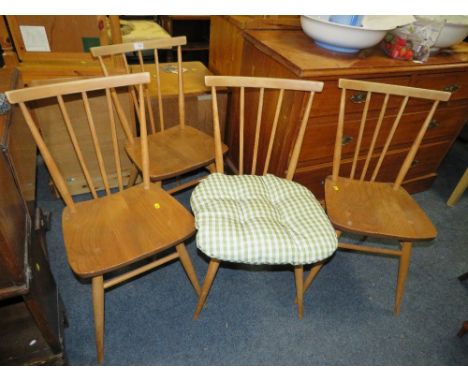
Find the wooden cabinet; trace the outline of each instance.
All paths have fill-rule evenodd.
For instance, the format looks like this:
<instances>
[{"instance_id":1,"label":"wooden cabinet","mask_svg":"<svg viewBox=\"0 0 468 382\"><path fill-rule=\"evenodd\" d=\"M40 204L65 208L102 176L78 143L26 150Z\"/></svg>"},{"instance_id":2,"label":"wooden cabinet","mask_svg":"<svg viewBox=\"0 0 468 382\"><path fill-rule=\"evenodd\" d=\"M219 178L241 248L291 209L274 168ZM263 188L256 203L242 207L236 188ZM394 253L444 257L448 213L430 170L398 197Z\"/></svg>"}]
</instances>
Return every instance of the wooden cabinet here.
<instances>
[{"instance_id":1,"label":"wooden cabinet","mask_svg":"<svg viewBox=\"0 0 468 382\"><path fill-rule=\"evenodd\" d=\"M41 364L61 364L65 362L63 347L64 312L55 282L49 267L42 214L35 207L35 181L36 147L18 108L13 108L10 113L0 116L0 340L0 365ZM16 71L0 69L0 92L17 86L17 75Z\"/></svg>"},{"instance_id":2,"label":"wooden cabinet","mask_svg":"<svg viewBox=\"0 0 468 382\"><path fill-rule=\"evenodd\" d=\"M242 54L235 65L237 69L233 70L231 56L218 57L213 63L216 67L211 69L220 74L310 79L325 82L324 91L316 95L297 170L296 180L310 188L319 198L323 198L323 181L331 172L331 168L338 116L340 90L337 85L339 78L352 78L371 81L449 91L453 93L449 102L440 105L404 183L409 192L417 192L429 188L436 176L438 167L460 131L468 117L468 44L462 43L453 48L450 52L430 57L426 63L420 64L388 58L378 48L362 51L356 55L337 54L318 47L300 30L284 30L238 30L237 41L232 42L232 48L242 45ZM408 104L383 166L379 180L389 181L401 163L423 121L425 111L430 105L422 101L412 101ZM305 106L302 98L289 99L285 96L285 105L291 109L288 120L280 121L278 128L278 143L274 148L271 172L282 175L286 169L299 122L294 111ZM351 92L348 97L346 108L348 114L345 124L342 161L345 168L351 160L350 156L356 143L362 104L365 100L362 94ZM269 122L274 112L274 99L269 102L266 97L262 127L263 141L269 138ZM387 131L391 128L390 118L396 115L400 99L390 100L382 129ZM374 94L369 109L369 117L376 121L382 100ZM230 153L235 153L237 149L236 138L227 130L226 143L230 148ZM246 144L252 144L254 126L246 126ZM364 135L363 140L363 155L369 146L371 137ZM255 112L256 102L251 102L246 113ZM382 139L377 142L376 156L385 143ZM229 51L230 46L223 46L217 51ZM230 123L238 123L233 112ZM223 63L223 59L231 65L230 71ZM264 161L265 153L260 153L260 161ZM212 46L213 56L216 57L216 47ZM235 155L231 159L235 165L236 161Z\"/></svg>"}]
</instances>

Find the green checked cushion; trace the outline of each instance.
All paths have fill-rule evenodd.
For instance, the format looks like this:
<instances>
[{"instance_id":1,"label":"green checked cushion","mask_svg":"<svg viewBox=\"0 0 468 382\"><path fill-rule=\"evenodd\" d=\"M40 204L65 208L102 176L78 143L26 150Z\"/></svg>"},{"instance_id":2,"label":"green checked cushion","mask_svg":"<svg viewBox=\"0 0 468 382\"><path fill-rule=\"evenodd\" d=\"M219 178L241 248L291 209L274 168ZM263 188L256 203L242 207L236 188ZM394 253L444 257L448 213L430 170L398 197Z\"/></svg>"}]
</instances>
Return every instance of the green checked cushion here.
<instances>
[{"instance_id":1,"label":"green checked cushion","mask_svg":"<svg viewBox=\"0 0 468 382\"><path fill-rule=\"evenodd\" d=\"M300 184L271 175L261 176L244 175L234 176L215 173L210 175L197 186L191 195L191 204L195 219L195 223L198 230L196 238L197 247L209 256L221 260L233 262L255 264L291 264L296 265L313 263L329 257L337 249L337 237L333 228L320 204L309 190Z\"/></svg>"}]
</instances>

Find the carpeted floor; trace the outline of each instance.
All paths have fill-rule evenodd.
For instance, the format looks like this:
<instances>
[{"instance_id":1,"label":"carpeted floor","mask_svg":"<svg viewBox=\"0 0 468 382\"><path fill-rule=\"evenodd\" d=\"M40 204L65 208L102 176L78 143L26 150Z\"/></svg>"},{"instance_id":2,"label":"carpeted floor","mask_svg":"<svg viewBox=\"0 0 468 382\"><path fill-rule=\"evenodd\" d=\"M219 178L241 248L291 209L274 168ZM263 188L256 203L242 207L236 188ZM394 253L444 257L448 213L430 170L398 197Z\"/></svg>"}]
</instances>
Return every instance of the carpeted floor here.
<instances>
[{"instance_id":1,"label":"carpeted floor","mask_svg":"<svg viewBox=\"0 0 468 382\"><path fill-rule=\"evenodd\" d=\"M305 311L303 321L298 321L294 299L294 273L288 268L274 268L221 266L205 306L197 322L191 318L197 302L196 296L179 262L172 263L106 292L105 333L105 365L468 365L468 334L462 340L456 335L463 321L468 319L468 281L460 282L457 277L468 270L468 191L454 208L447 207L446 201L468 163L468 145L458 141L453 147L440 169L439 176L430 190L414 195L438 228L439 234L436 240L415 245L400 316L392 314L398 259L339 251L323 269L305 296ZM47 237L52 268L67 311L70 325L65 332L66 351L70 365L94 365L96 360L90 284L75 277L68 266L61 233L61 201L53 200L45 186L46 174L41 167L37 198L41 208L52 212L52 228ZM192 238L187 245L200 281L204 279L208 260L198 251ZM184 192L177 197L187 206L191 192Z\"/></svg>"}]
</instances>

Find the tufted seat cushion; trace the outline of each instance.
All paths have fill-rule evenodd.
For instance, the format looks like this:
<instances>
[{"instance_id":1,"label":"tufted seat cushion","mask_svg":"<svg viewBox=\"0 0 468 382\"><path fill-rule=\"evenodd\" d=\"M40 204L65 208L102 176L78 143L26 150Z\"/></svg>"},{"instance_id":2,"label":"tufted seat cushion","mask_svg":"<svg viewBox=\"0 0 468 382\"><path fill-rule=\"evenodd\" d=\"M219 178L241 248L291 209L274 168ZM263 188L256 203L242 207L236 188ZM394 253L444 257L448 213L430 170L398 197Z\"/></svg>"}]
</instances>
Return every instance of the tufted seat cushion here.
<instances>
[{"instance_id":1,"label":"tufted seat cushion","mask_svg":"<svg viewBox=\"0 0 468 382\"><path fill-rule=\"evenodd\" d=\"M271 175L261 176L244 175L234 176L216 173L210 175L197 186L191 195L191 204L198 232L196 237L197 247L207 255L216 259L233 262L255 264L291 264L296 265L313 263L329 257L337 249L337 236L320 204L308 189L294 182Z\"/></svg>"}]
</instances>

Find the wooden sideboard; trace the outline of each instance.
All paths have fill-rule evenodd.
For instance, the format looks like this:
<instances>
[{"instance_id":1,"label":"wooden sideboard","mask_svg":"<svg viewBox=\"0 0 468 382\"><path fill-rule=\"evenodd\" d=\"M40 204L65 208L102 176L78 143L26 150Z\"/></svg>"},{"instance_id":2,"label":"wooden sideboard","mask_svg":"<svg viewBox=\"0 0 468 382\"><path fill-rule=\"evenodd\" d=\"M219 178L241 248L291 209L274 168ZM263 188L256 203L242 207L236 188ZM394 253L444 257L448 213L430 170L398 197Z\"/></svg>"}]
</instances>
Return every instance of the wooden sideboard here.
<instances>
[{"instance_id":1,"label":"wooden sideboard","mask_svg":"<svg viewBox=\"0 0 468 382\"><path fill-rule=\"evenodd\" d=\"M35 197L36 163L36 145L18 107L14 106L10 112L0 116L0 365L65 364L63 344L64 310L49 264L45 236L45 220L40 210L36 208ZM20 86L17 71L3 68L0 72L0 92Z\"/></svg>"},{"instance_id":2,"label":"wooden sideboard","mask_svg":"<svg viewBox=\"0 0 468 382\"><path fill-rule=\"evenodd\" d=\"M309 79L325 82L324 91L320 94L316 94L295 178L299 182L311 189L318 198L323 198L323 180L331 173L333 153L338 116L340 90L337 85L338 78L351 78L386 83L450 91L454 93L449 102L440 105L403 185L409 192L418 192L429 188L437 174L437 169L468 118L468 44L462 43L438 55L430 57L424 64L396 60L386 57L378 47L352 55L334 53L319 47L299 29L242 30L238 28L237 41L228 41L219 49L225 52L236 46L242 46L242 52L232 61L231 55L223 57L230 64L229 68L222 63L222 58L218 57L211 70L219 74ZM381 181L392 181L415 136L417 128L421 125L428 106L420 102L409 103L403 116L398 133L393 140L379 177ZM287 120L279 121L277 143L274 148L271 172L278 175L284 174L299 125L295 111L305 106L303 97L292 99L285 96L284 103L291 111ZM363 98L361 94L350 92L346 108L349 115L345 123L342 162L345 168L351 161L350 156L356 143ZM265 99L262 128L263 140L268 140L276 99ZM231 161L236 165L237 140L227 129L225 142L230 148ZM383 128L390 128L390 118L396 115L400 100L390 100ZM246 145L252 144L254 126L246 126ZM369 115L377 121L379 103L370 104ZM231 29L233 22L223 19L213 23L213 27L224 25ZM363 138L363 154L370 144L371 136ZM377 142L377 150L383 149L384 139ZM232 113L230 123L237 123L236 113ZM260 162L264 161L267 152L260 152ZM254 113L255 102L248 105L252 111L245 111ZM212 52L218 48L212 45Z\"/></svg>"}]
</instances>

